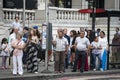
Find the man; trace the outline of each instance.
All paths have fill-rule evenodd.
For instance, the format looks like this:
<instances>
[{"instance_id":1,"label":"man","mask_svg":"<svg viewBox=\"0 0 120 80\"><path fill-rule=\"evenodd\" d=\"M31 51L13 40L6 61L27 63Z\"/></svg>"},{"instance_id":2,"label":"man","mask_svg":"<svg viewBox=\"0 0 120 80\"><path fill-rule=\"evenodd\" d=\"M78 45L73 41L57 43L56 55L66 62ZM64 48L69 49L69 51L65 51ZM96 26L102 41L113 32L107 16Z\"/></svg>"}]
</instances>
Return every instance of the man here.
<instances>
[{"instance_id":1,"label":"man","mask_svg":"<svg viewBox=\"0 0 120 80\"><path fill-rule=\"evenodd\" d=\"M76 52L75 60L74 65L72 72L76 72L77 70L77 64L80 57L81 55L82 63L80 68L80 72L83 72L84 70L86 59L87 51L89 50L90 44L89 40L85 37L84 38L85 32L84 31L80 31L80 36L76 38L75 44Z\"/></svg>"},{"instance_id":2,"label":"man","mask_svg":"<svg viewBox=\"0 0 120 80\"><path fill-rule=\"evenodd\" d=\"M12 28L10 29L16 28L17 27L20 33L22 30L22 28L19 21L19 17L17 16L16 15L15 20L12 24Z\"/></svg>"},{"instance_id":3,"label":"man","mask_svg":"<svg viewBox=\"0 0 120 80\"><path fill-rule=\"evenodd\" d=\"M58 38L57 36L56 40L53 41L53 46L55 47L54 51L55 49L55 72L57 73L61 72L59 73L63 73L65 69L64 70L65 60L65 55L68 51L68 43L67 39L63 37L63 32L61 29L58 33Z\"/></svg>"},{"instance_id":4,"label":"man","mask_svg":"<svg viewBox=\"0 0 120 80\"><path fill-rule=\"evenodd\" d=\"M27 43L29 35L29 28L28 27L24 27L23 30L24 35L23 35L22 39L24 42L25 44L26 42L25 46ZM23 56L22 61L23 59L23 64L26 65L27 57L27 53L25 49L27 48L24 48L23 52Z\"/></svg>"},{"instance_id":5,"label":"man","mask_svg":"<svg viewBox=\"0 0 120 80\"><path fill-rule=\"evenodd\" d=\"M70 62L70 47L68 50L68 53L66 54L65 63L65 68L67 69ZM63 29L63 32L64 36L67 40L70 46L70 36L67 35L67 29L65 29L67 28Z\"/></svg>"}]
</instances>

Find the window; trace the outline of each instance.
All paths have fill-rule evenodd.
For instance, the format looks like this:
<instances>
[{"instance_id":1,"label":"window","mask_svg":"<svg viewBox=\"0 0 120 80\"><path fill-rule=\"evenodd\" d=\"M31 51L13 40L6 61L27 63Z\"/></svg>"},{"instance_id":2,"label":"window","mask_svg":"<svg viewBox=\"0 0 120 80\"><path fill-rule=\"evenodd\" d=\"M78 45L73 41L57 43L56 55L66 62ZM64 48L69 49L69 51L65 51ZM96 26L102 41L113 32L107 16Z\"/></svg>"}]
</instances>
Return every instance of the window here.
<instances>
[{"instance_id":1,"label":"window","mask_svg":"<svg viewBox=\"0 0 120 80\"><path fill-rule=\"evenodd\" d=\"M70 8L72 7L72 0L55 0L55 6L57 7Z\"/></svg>"},{"instance_id":2,"label":"window","mask_svg":"<svg viewBox=\"0 0 120 80\"><path fill-rule=\"evenodd\" d=\"M15 8L19 9L23 8L23 0L3 0L3 8ZM26 0L26 9L37 9L37 0Z\"/></svg>"}]
</instances>

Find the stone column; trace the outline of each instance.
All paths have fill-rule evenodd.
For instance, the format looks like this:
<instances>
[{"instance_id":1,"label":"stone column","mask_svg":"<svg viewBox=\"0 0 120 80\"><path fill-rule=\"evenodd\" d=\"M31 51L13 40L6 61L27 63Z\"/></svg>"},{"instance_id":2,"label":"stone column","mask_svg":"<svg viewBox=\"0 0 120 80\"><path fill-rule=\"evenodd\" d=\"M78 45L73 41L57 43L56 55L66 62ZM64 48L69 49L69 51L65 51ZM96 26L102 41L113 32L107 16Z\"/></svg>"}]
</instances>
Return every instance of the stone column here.
<instances>
[{"instance_id":1,"label":"stone column","mask_svg":"<svg viewBox=\"0 0 120 80\"><path fill-rule=\"evenodd\" d=\"M3 21L3 0L0 0L0 25Z\"/></svg>"}]
</instances>

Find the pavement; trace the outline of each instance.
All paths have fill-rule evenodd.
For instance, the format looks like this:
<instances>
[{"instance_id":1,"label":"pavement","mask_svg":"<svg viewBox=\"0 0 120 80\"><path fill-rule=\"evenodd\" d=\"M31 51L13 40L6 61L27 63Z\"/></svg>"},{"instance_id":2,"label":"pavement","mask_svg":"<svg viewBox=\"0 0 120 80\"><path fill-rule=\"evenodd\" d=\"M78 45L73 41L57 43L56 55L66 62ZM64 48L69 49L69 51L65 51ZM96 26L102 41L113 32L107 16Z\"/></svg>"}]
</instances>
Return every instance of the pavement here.
<instances>
[{"instance_id":1,"label":"pavement","mask_svg":"<svg viewBox=\"0 0 120 80\"><path fill-rule=\"evenodd\" d=\"M0 70L0 80L87 80L91 78L90 77L92 78L91 79L96 76L98 76L99 79L101 76L106 77L104 76L115 75L120 75L120 69L113 69L101 72L102 71L86 71L83 73L78 72L80 71L75 72L71 72L72 69L69 67L68 70L67 68L65 73L54 73L54 62L49 62L48 70L46 70L51 72L49 73L50 72L46 73L42 73L45 69L44 62L40 62L39 65L39 73L35 74L36 73L27 73L26 69L24 69L24 73L23 76L13 76L12 73L12 69L10 68L5 70L1 69ZM73 79L73 78L77 76L77 79ZM118 78L120 79L120 77L116 77ZM93 77L91 77L92 75ZM96 78L95 80L97 80ZM66 78L67 76L67 79Z\"/></svg>"}]
</instances>

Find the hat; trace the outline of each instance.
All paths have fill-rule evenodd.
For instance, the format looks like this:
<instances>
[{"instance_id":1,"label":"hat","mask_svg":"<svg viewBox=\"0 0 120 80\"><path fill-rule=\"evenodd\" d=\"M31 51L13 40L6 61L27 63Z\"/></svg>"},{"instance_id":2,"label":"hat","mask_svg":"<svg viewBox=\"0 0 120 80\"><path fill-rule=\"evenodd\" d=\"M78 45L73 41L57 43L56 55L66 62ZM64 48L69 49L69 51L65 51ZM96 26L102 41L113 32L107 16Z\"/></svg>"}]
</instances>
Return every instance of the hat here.
<instances>
[{"instance_id":1,"label":"hat","mask_svg":"<svg viewBox=\"0 0 120 80\"><path fill-rule=\"evenodd\" d=\"M38 26L33 26L34 29L38 29Z\"/></svg>"}]
</instances>

